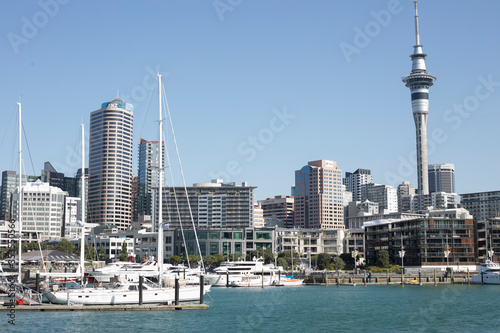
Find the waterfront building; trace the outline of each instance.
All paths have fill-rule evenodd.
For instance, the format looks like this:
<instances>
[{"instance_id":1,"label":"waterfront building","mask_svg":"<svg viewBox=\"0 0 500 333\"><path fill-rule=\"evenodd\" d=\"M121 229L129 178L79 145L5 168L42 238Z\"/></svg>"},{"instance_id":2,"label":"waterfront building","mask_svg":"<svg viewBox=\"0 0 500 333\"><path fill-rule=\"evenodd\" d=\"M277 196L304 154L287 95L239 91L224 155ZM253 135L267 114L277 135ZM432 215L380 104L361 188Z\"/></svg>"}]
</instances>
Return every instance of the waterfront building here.
<instances>
[{"instance_id":1,"label":"waterfront building","mask_svg":"<svg viewBox=\"0 0 500 333\"><path fill-rule=\"evenodd\" d=\"M364 259L365 257L365 232L363 228L352 228L345 231L344 244L344 252L349 254L356 253L361 254Z\"/></svg>"},{"instance_id":2,"label":"waterfront building","mask_svg":"<svg viewBox=\"0 0 500 333\"><path fill-rule=\"evenodd\" d=\"M333 255L338 255L343 253L344 229L339 229L335 230L329 229L315 229L295 228L291 229L287 228L276 228L276 251L279 252L298 253L303 267L309 267L309 261L310 257L322 253L327 253Z\"/></svg>"},{"instance_id":3,"label":"waterfront building","mask_svg":"<svg viewBox=\"0 0 500 333\"><path fill-rule=\"evenodd\" d=\"M500 216L498 217L489 218L485 220L481 220L476 222L476 252L477 256L476 259L478 263L483 263L487 258L487 252L491 250L490 255L493 253L492 260L496 262L500 262Z\"/></svg>"},{"instance_id":4,"label":"waterfront building","mask_svg":"<svg viewBox=\"0 0 500 333\"><path fill-rule=\"evenodd\" d=\"M346 191L352 192L352 201L362 201L361 194L361 189L362 185L373 184L373 175L371 174L371 170L365 169L358 169L353 172L346 172L343 179L343 183L346 187Z\"/></svg>"},{"instance_id":5,"label":"waterfront building","mask_svg":"<svg viewBox=\"0 0 500 333\"><path fill-rule=\"evenodd\" d=\"M428 167L429 189L430 193L439 192L451 193L455 193L455 185L454 164L430 164Z\"/></svg>"},{"instance_id":6,"label":"waterfront building","mask_svg":"<svg viewBox=\"0 0 500 333\"><path fill-rule=\"evenodd\" d=\"M371 184L366 184L361 186L361 201L365 201L368 200L375 203L379 203L379 211L384 214L390 214L388 213L398 212L398 201L397 192L395 188L391 186L387 185Z\"/></svg>"},{"instance_id":7,"label":"waterfront building","mask_svg":"<svg viewBox=\"0 0 500 333\"><path fill-rule=\"evenodd\" d=\"M263 209L264 219L266 219L266 224L268 220L276 223L273 224L278 224L280 227L291 228L293 227L294 203L294 197L290 196L278 195L273 198L267 198L267 199L258 201L259 206Z\"/></svg>"},{"instance_id":8,"label":"waterfront building","mask_svg":"<svg viewBox=\"0 0 500 333\"><path fill-rule=\"evenodd\" d=\"M225 182L221 179L216 179L208 183L197 183L190 187L163 187L163 222L167 224L172 228L176 228L181 226L181 220L183 228L192 228L194 222L194 226L198 228L239 228L252 227L254 224L254 191L256 187L249 186L245 181L241 185L237 185L233 182ZM158 193L157 189L153 189L153 221L157 221L158 211ZM153 222L153 231L157 223Z\"/></svg>"},{"instance_id":9,"label":"waterfront building","mask_svg":"<svg viewBox=\"0 0 500 333\"><path fill-rule=\"evenodd\" d=\"M265 226L264 216L264 212L262 208L260 206L256 205L254 205L254 223L253 227L257 228L261 228Z\"/></svg>"},{"instance_id":10,"label":"waterfront building","mask_svg":"<svg viewBox=\"0 0 500 333\"><path fill-rule=\"evenodd\" d=\"M346 211L345 224L348 229L353 227L349 224L353 219L352 218L362 216L370 216L379 215L379 205L380 204L366 200L363 202L357 201L353 201L348 204Z\"/></svg>"},{"instance_id":11,"label":"waterfront building","mask_svg":"<svg viewBox=\"0 0 500 333\"><path fill-rule=\"evenodd\" d=\"M65 198L68 194L59 188L51 186L38 180L35 182L28 183L22 187L21 191L22 199L22 227L23 233L27 239L33 238L37 240L37 233L40 240L57 240L61 239L64 220L64 208ZM12 193L12 199L13 219L19 222L19 187Z\"/></svg>"},{"instance_id":12,"label":"waterfront building","mask_svg":"<svg viewBox=\"0 0 500 333\"><path fill-rule=\"evenodd\" d=\"M429 90L436 78L427 72L425 62L426 55L422 50L422 46L420 43L420 39L418 17L417 1L415 1L415 31L416 41L413 54L410 56L412 61L412 70L410 74L403 78L403 82L411 91L411 99L413 115L416 129L417 176L418 180L418 194L426 195L429 194L428 169L427 136L427 121L429 109Z\"/></svg>"},{"instance_id":13,"label":"waterfront building","mask_svg":"<svg viewBox=\"0 0 500 333\"><path fill-rule=\"evenodd\" d=\"M143 241L148 246L144 245L146 249L146 253L156 258L157 242L157 233L151 236L146 229L138 230L122 230L116 226L99 224L101 225L94 228L89 234L85 236L85 241L93 246L96 252L96 256L102 250L108 259L118 260L124 241L127 245L128 257L132 257L138 262L142 261L142 253L141 251L139 256L136 251L143 248ZM73 238L72 243L79 246L81 240ZM143 234L144 236L148 240L143 240ZM167 237L167 233L165 233L165 237Z\"/></svg>"},{"instance_id":14,"label":"waterfront building","mask_svg":"<svg viewBox=\"0 0 500 333\"><path fill-rule=\"evenodd\" d=\"M159 141L149 141L142 138L141 137L139 147L138 174L138 187L137 210L134 215L134 221L137 221L139 215L152 215L152 188L159 188L159 163L161 158L160 153L160 146ZM162 142L163 152L164 157L164 145Z\"/></svg>"},{"instance_id":15,"label":"waterfront building","mask_svg":"<svg viewBox=\"0 0 500 333\"><path fill-rule=\"evenodd\" d=\"M500 216L500 191L489 191L487 192L478 192L474 193L460 194L461 199L460 202L463 207L469 211L474 217L474 221L483 221Z\"/></svg>"},{"instance_id":16,"label":"waterfront building","mask_svg":"<svg viewBox=\"0 0 500 333\"><path fill-rule=\"evenodd\" d=\"M129 228L132 219L131 212L132 154L133 147L132 143L133 127L133 106L116 97L112 102L103 103L100 109L92 112L90 122L89 166L88 217L89 223L112 224L123 230Z\"/></svg>"},{"instance_id":17,"label":"waterfront building","mask_svg":"<svg viewBox=\"0 0 500 333\"><path fill-rule=\"evenodd\" d=\"M357 216L348 217L347 222L350 229L358 229L362 228L364 223L366 222L378 220L399 219L410 219L422 217L426 217L426 213L418 212L413 212L397 212L385 214L381 213L375 215L369 214L361 214Z\"/></svg>"},{"instance_id":18,"label":"waterfront building","mask_svg":"<svg viewBox=\"0 0 500 333\"><path fill-rule=\"evenodd\" d=\"M432 216L403 220L396 219L372 221L364 223L365 235L365 248L367 265L376 265L379 250L388 250L391 264L402 265L406 268L420 268L439 269L443 270L449 267L456 271L475 270L474 237L474 225L470 215L450 212L444 212ZM403 259L398 255L403 245L405 253ZM450 251L447 257L446 251ZM446 215L455 217L445 217Z\"/></svg>"},{"instance_id":19,"label":"waterfront building","mask_svg":"<svg viewBox=\"0 0 500 333\"><path fill-rule=\"evenodd\" d=\"M344 229L344 210L342 194L342 172L337 166L337 162L326 160L312 161L299 170L295 171L295 188L294 227L313 229Z\"/></svg>"}]
</instances>

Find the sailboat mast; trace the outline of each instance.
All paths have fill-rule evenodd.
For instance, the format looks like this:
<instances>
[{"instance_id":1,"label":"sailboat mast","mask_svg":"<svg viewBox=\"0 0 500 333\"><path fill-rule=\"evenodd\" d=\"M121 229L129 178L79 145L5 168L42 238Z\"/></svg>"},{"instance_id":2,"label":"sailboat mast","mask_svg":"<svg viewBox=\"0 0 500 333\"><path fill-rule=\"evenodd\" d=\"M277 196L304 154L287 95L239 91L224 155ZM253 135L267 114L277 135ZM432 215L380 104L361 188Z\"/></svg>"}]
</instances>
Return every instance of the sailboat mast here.
<instances>
[{"instance_id":1,"label":"sailboat mast","mask_svg":"<svg viewBox=\"0 0 500 333\"><path fill-rule=\"evenodd\" d=\"M18 215L19 231L18 254L18 281L20 284L22 280L21 275L21 264L22 242L22 205L23 201L22 194L22 120L21 103L20 101L16 104L18 105L19 123L19 194Z\"/></svg>"},{"instance_id":2,"label":"sailboat mast","mask_svg":"<svg viewBox=\"0 0 500 333\"><path fill-rule=\"evenodd\" d=\"M82 122L81 127L81 139L82 159L81 182L81 208L82 226L81 230L80 257L81 281L82 287L84 283L84 275L85 269L84 271L85 239L84 227L85 225L85 167L85 162L84 157L85 153L84 134L84 125Z\"/></svg>"},{"instance_id":3,"label":"sailboat mast","mask_svg":"<svg viewBox=\"0 0 500 333\"><path fill-rule=\"evenodd\" d=\"M163 137L162 114L162 74L158 73L158 91L159 113L159 141L158 145L159 155L159 190L158 198L159 196L158 213L158 235L157 250L159 269L159 276L158 281L162 287L163 263L164 254L163 235L162 210L162 196L163 174L163 150L162 141Z\"/></svg>"}]
</instances>

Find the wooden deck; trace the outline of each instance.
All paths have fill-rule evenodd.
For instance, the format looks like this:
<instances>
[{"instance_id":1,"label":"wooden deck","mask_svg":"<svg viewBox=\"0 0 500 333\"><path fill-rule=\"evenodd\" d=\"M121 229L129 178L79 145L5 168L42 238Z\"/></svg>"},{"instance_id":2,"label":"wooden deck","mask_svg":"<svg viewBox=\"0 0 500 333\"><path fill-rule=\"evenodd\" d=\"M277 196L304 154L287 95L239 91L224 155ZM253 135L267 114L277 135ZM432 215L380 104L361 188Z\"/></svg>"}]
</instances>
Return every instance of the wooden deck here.
<instances>
[{"instance_id":1,"label":"wooden deck","mask_svg":"<svg viewBox=\"0 0 500 333\"><path fill-rule=\"evenodd\" d=\"M66 311L161 311L184 310L205 310L209 308L209 306L205 304L193 304L171 305L118 305L88 306L73 305L73 306L49 304L45 304L40 306L18 305L15 307L15 311ZM5 312L10 311L11 308L4 306L0 306L0 312Z\"/></svg>"}]
</instances>

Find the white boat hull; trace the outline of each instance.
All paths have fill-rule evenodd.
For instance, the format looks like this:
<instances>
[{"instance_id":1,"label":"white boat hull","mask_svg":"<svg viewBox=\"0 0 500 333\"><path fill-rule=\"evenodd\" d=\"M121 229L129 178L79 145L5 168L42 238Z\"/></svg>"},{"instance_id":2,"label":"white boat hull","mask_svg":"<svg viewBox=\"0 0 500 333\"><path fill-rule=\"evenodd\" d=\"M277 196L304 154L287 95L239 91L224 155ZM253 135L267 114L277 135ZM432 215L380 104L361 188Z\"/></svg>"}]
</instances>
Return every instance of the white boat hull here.
<instances>
[{"instance_id":1,"label":"white boat hull","mask_svg":"<svg viewBox=\"0 0 500 333\"><path fill-rule=\"evenodd\" d=\"M68 291L44 292L43 294L51 303L60 304L67 304L69 299L69 304L94 305L116 305L139 304L139 290L130 291L125 290L116 290L101 288L85 288L83 289L75 289ZM159 288L157 289L143 290L143 304L169 304L175 301L175 288ZM200 286L186 287L179 288L179 302L196 301L200 299ZM210 291L210 286L204 286L204 293Z\"/></svg>"}]
</instances>

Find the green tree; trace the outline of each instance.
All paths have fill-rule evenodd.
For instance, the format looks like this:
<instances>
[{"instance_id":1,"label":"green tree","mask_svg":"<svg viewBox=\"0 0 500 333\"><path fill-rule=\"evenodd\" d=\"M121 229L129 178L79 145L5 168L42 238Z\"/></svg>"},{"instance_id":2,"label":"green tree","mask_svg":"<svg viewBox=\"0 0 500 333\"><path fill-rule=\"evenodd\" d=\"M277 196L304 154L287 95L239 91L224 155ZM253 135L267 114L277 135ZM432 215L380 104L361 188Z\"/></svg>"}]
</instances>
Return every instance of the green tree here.
<instances>
[{"instance_id":1,"label":"green tree","mask_svg":"<svg viewBox=\"0 0 500 333\"><path fill-rule=\"evenodd\" d=\"M101 247L98 252L98 259L102 261L108 259L106 252L104 248L105 247Z\"/></svg>"},{"instance_id":2,"label":"green tree","mask_svg":"<svg viewBox=\"0 0 500 333\"><path fill-rule=\"evenodd\" d=\"M200 258L198 256L194 255L188 255L189 263L190 261L191 266L196 267L197 267L198 263L200 260Z\"/></svg>"},{"instance_id":3,"label":"green tree","mask_svg":"<svg viewBox=\"0 0 500 333\"><path fill-rule=\"evenodd\" d=\"M384 268L388 268L390 267L389 254L387 250L380 250L379 252L378 250L377 266L380 267Z\"/></svg>"},{"instance_id":4,"label":"green tree","mask_svg":"<svg viewBox=\"0 0 500 333\"><path fill-rule=\"evenodd\" d=\"M75 245L64 238L62 238L57 244L53 245L53 249L56 250L72 254L77 254L77 249L78 249Z\"/></svg>"},{"instance_id":5,"label":"green tree","mask_svg":"<svg viewBox=\"0 0 500 333\"><path fill-rule=\"evenodd\" d=\"M334 268L336 270L343 270L345 266L345 262L344 261L340 256L335 256L333 260L335 265Z\"/></svg>"},{"instance_id":6,"label":"green tree","mask_svg":"<svg viewBox=\"0 0 500 333\"><path fill-rule=\"evenodd\" d=\"M95 248L91 245L89 243L85 242L85 246L84 250L85 254L85 259L88 260L95 260L97 255L96 252ZM78 250L78 256L80 253L78 248Z\"/></svg>"},{"instance_id":7,"label":"green tree","mask_svg":"<svg viewBox=\"0 0 500 333\"><path fill-rule=\"evenodd\" d=\"M238 253L233 253L229 255L229 260L233 261L237 261L242 259L242 255Z\"/></svg>"},{"instance_id":8,"label":"green tree","mask_svg":"<svg viewBox=\"0 0 500 333\"><path fill-rule=\"evenodd\" d=\"M225 257L221 254L217 253L212 256L213 258L213 263L215 266L219 266L225 259Z\"/></svg>"},{"instance_id":9,"label":"green tree","mask_svg":"<svg viewBox=\"0 0 500 333\"><path fill-rule=\"evenodd\" d=\"M285 258L278 258L277 261L277 265L283 267L283 269L287 269L288 268L288 264Z\"/></svg>"},{"instance_id":10,"label":"green tree","mask_svg":"<svg viewBox=\"0 0 500 333\"><path fill-rule=\"evenodd\" d=\"M178 265L182 262L182 258L180 256L174 255L175 256L171 256L169 260L172 265Z\"/></svg>"},{"instance_id":11,"label":"green tree","mask_svg":"<svg viewBox=\"0 0 500 333\"><path fill-rule=\"evenodd\" d=\"M127 244L125 240L122 245L122 247L121 251L119 255L119 260L122 261L128 261L128 253Z\"/></svg>"},{"instance_id":12,"label":"green tree","mask_svg":"<svg viewBox=\"0 0 500 333\"><path fill-rule=\"evenodd\" d=\"M331 262L332 260L332 256L329 254L325 253L322 253L318 254L318 259L317 266L319 270L323 270L326 269Z\"/></svg>"},{"instance_id":13,"label":"green tree","mask_svg":"<svg viewBox=\"0 0 500 333\"><path fill-rule=\"evenodd\" d=\"M278 259L280 258L284 258L287 262L287 266L291 268L292 268L292 256L291 251L284 251L279 253L278 254ZM296 266L298 262L300 255L296 252L294 250L293 255L293 266Z\"/></svg>"},{"instance_id":14,"label":"green tree","mask_svg":"<svg viewBox=\"0 0 500 333\"><path fill-rule=\"evenodd\" d=\"M354 264L354 259L350 253L344 253L339 255L339 257L344 261L345 265L353 267L355 263Z\"/></svg>"}]
</instances>

